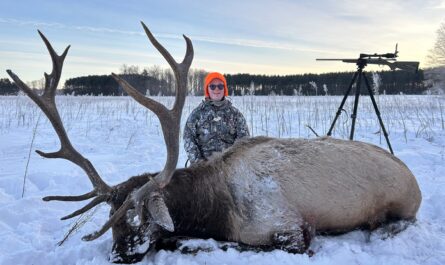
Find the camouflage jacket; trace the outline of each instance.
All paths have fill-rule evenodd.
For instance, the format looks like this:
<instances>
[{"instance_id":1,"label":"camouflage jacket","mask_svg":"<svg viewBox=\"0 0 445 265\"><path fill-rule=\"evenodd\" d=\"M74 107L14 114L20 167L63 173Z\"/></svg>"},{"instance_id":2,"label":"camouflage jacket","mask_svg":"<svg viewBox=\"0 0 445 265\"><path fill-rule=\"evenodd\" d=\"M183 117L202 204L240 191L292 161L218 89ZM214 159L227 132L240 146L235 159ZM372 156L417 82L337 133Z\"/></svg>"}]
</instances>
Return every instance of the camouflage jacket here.
<instances>
[{"instance_id":1,"label":"camouflage jacket","mask_svg":"<svg viewBox=\"0 0 445 265\"><path fill-rule=\"evenodd\" d=\"M249 133L245 118L239 110L233 106L231 102L226 99L217 103L206 99L196 108L192 112L188 118L183 132L184 147L188 155L189 160L193 163L200 160L205 160L214 152L220 152L232 145L236 140L250 135Z\"/></svg>"}]
</instances>

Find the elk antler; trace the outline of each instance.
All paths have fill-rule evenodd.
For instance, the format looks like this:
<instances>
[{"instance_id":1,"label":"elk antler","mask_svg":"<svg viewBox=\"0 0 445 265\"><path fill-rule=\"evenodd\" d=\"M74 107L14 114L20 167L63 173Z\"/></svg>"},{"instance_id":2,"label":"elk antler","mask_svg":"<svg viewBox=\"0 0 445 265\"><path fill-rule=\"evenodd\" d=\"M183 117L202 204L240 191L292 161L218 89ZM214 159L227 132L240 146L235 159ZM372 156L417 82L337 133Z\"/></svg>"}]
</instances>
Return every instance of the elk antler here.
<instances>
[{"instance_id":1,"label":"elk antler","mask_svg":"<svg viewBox=\"0 0 445 265\"><path fill-rule=\"evenodd\" d=\"M146 97L124 80L117 75L113 73L113 76L129 95L142 105L154 112L158 117L160 121L167 149L167 160L163 170L158 175L155 180L161 188L168 184L173 172L176 167L179 154L179 136L181 115L187 92L187 77L189 69L193 59L193 47L189 38L184 36L187 45L187 49L185 57L182 63L178 64L171 55L155 38L143 22L141 22L146 34L152 43L169 63L176 77L176 99L173 107L170 111L163 105L156 101Z\"/></svg>"},{"instance_id":2,"label":"elk antler","mask_svg":"<svg viewBox=\"0 0 445 265\"><path fill-rule=\"evenodd\" d=\"M141 23L148 37L152 43L164 57L172 68L176 78L176 98L173 108L170 110L158 102L144 96L129 84L114 73L112 75L128 94L141 104L154 112L160 120L167 149L167 160L163 169L156 177L152 178L132 195L128 197L103 226L100 230L82 238L88 241L99 237L120 220L123 215L135 205L142 220L142 211L143 199L153 191L164 187L169 183L177 164L179 152L179 141L180 121L187 91L187 76L193 57L193 47L190 39L184 36L187 46L186 54L184 60L179 64L175 61L168 51L157 41L142 21ZM67 47L62 55L58 56L44 35L38 31L52 57L53 69L50 75L45 73L45 92L40 96L35 93L10 70L6 70L17 86L31 98L47 116L55 130L61 142L61 148L58 152L47 153L37 150L38 155L48 158L61 158L69 160L83 169L94 186L94 190L85 194L77 196L47 196L42 199L46 201L54 200L63 201L81 201L95 197L92 201L82 208L62 218L62 220L68 219L83 213L103 202L108 202L113 195L114 189L106 184L101 178L91 163L78 152L74 148L69 140L57 109L55 102L55 93L60 78L64 60L70 46Z\"/></svg>"},{"instance_id":3,"label":"elk antler","mask_svg":"<svg viewBox=\"0 0 445 265\"><path fill-rule=\"evenodd\" d=\"M40 155L47 158L62 158L70 161L83 169L93 184L94 190L85 194L77 196L48 196L43 198L44 201L58 200L59 201L80 201L89 199L95 197L92 201L82 208L62 218L62 220L68 219L83 213L102 202L106 202L112 190L101 178L89 160L85 158L72 146L62 122L55 103L55 94L61 75L64 60L69 50L70 46L67 47L61 56L57 55L53 48L45 36L39 31L38 31L48 50L51 57L53 66L51 74L44 73L45 79L45 88L43 94L39 96L31 89L16 75L10 70L6 71L18 87L32 99L45 114L50 121L56 132L61 143L61 147L59 151L47 153L37 150L35 151Z\"/></svg>"},{"instance_id":4,"label":"elk antler","mask_svg":"<svg viewBox=\"0 0 445 265\"><path fill-rule=\"evenodd\" d=\"M183 108L187 92L187 75L192 62L194 53L191 40L183 34L187 47L186 54L182 62L178 64L171 55L155 38L143 22L141 22L146 34L153 45L164 57L171 67L175 75L176 81L176 98L173 106L171 110L167 109L164 105L152 99L146 97L134 88L127 82L114 73L112 75L128 94L141 104L155 113L159 118L161 125L167 150L167 159L163 170L134 193L133 196L129 196L119 209L109 219L100 230L82 238L88 241L93 240L99 237L115 224L126 212L132 205L136 206L139 216L143 220L142 210L143 200L153 191L165 187L170 181L177 164L179 153L179 143L180 121Z\"/></svg>"}]
</instances>

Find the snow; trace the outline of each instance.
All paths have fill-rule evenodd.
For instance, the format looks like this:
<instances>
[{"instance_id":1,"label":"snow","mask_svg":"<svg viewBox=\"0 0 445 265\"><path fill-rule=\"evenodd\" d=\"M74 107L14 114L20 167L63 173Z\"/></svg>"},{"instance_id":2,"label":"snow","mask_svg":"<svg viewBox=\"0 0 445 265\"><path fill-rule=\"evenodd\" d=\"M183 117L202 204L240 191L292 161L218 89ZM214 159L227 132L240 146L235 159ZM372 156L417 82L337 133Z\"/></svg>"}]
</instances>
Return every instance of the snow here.
<instances>
[{"instance_id":1,"label":"snow","mask_svg":"<svg viewBox=\"0 0 445 265\"><path fill-rule=\"evenodd\" d=\"M377 101L395 153L414 173L421 189L423 198L416 222L397 235L389 238L380 232L355 231L337 236L316 236L310 248L316 252L314 256L290 254L279 250L268 252L238 251L231 248L225 251L217 247L222 243L211 240L196 239L183 242L189 249L198 246L208 250L190 254L182 254L180 250L151 252L139 264L370 264L445 264L445 132L444 126L445 98L436 96L390 96L378 95ZM44 159L32 151L29 158L24 197L21 197L29 150L56 151L59 147L59 142L50 124L37 107L26 96L13 97L0 97L0 264L110 264L108 257L111 251L112 240L110 231L93 242L83 242L80 237L99 228L107 220L109 208L106 204L101 205L91 214L84 215L85 224L75 231L61 246L57 245L66 235L77 219L61 222L60 218L83 206L86 202L43 202L40 198L50 195L76 195L91 191L92 185L81 169L67 161L56 159ZM128 97L80 97L64 96L57 98L58 107L66 129L75 148L92 162L104 180L111 185L119 183L131 176L146 172L154 172L162 169L166 154L161 130L156 117L149 111L141 107ZM246 96L232 98L233 104L243 112L253 135L267 135L277 137L315 137L305 125L310 125L320 136L326 133L341 101L341 97L287 97L275 96L265 97ZM369 98L361 96L354 138L387 148L384 137L379 131L379 126ZM349 138L351 99L346 104L347 114L342 114L336 124L334 137ZM198 105L200 98L189 97L184 108L182 123L194 107ZM185 153L181 148L178 167L182 167L187 159ZM173 97L155 98L170 107L173 102Z\"/></svg>"}]
</instances>

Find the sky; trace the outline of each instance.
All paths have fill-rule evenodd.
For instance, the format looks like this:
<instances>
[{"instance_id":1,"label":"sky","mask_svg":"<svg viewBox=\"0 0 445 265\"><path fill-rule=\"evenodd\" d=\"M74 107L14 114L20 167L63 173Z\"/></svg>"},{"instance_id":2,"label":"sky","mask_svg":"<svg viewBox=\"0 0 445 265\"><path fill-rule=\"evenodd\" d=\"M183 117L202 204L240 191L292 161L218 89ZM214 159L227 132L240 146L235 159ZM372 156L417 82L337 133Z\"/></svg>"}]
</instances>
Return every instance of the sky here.
<instances>
[{"instance_id":1,"label":"sky","mask_svg":"<svg viewBox=\"0 0 445 265\"><path fill-rule=\"evenodd\" d=\"M141 69L155 65L168 69L168 64L149 42L140 24L142 20L157 38L172 54L177 61L181 62L186 51L182 33L191 38L195 53L192 68L229 73L244 73L274 75L352 71L356 69L355 65L338 62L316 62L315 58L357 58L360 53L382 53L393 52L396 42L399 48L399 60L420 61L424 67L428 50L432 48L439 25L445 21L445 0L399 0L387 1L323 0L319 1L279 0L174 1L127 0L123 1L99 0L79 1L47 0L38 1L0 0L0 78L7 78L6 69L11 69L24 81L31 81L43 78L43 72L51 72L51 59L37 32L41 29L60 55L67 45L71 45L63 70L62 80L79 76L108 74L121 71L122 65L138 65ZM368 70L387 69L377 66Z\"/></svg>"}]
</instances>

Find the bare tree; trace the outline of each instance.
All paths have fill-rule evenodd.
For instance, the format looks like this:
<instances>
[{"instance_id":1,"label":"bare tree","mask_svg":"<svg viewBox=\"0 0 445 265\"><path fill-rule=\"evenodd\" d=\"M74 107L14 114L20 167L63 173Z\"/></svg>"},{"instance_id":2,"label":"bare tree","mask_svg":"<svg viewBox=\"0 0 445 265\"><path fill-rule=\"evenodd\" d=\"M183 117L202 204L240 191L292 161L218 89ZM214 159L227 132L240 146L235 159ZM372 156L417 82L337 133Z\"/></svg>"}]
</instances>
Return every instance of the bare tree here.
<instances>
[{"instance_id":1,"label":"bare tree","mask_svg":"<svg viewBox=\"0 0 445 265\"><path fill-rule=\"evenodd\" d=\"M34 90L42 90L45 86L44 82L45 82L44 78L42 78L40 79L26 82L29 87Z\"/></svg>"},{"instance_id":2,"label":"bare tree","mask_svg":"<svg viewBox=\"0 0 445 265\"><path fill-rule=\"evenodd\" d=\"M445 66L445 22L442 22L437 31L436 41L435 42L433 47L429 52L429 54L427 58L428 60L428 64L433 67L441 67Z\"/></svg>"},{"instance_id":3,"label":"bare tree","mask_svg":"<svg viewBox=\"0 0 445 265\"><path fill-rule=\"evenodd\" d=\"M189 94L192 95L202 95L204 94L203 90L204 82L204 78L209 73L201 69L190 69L188 79Z\"/></svg>"},{"instance_id":4,"label":"bare tree","mask_svg":"<svg viewBox=\"0 0 445 265\"><path fill-rule=\"evenodd\" d=\"M131 65L123 64L120 69L120 72L121 74L132 75L132 74L135 75L139 74L139 66L135 65Z\"/></svg>"},{"instance_id":5,"label":"bare tree","mask_svg":"<svg viewBox=\"0 0 445 265\"><path fill-rule=\"evenodd\" d=\"M437 31L436 40L433 47L429 52L427 59L427 63L431 67L425 70L425 76L426 80L428 86L430 86L429 92L433 94L444 94L445 90L445 22L442 22Z\"/></svg>"},{"instance_id":6,"label":"bare tree","mask_svg":"<svg viewBox=\"0 0 445 265\"><path fill-rule=\"evenodd\" d=\"M161 80L162 71L163 71L161 67L158 65L154 65L149 67L144 68L144 70L146 70L148 75L159 80L160 78Z\"/></svg>"}]
</instances>

